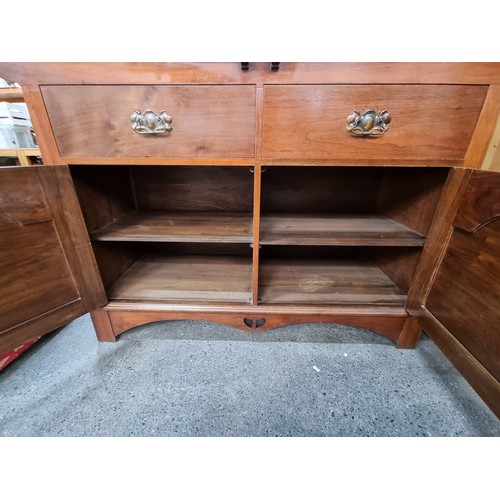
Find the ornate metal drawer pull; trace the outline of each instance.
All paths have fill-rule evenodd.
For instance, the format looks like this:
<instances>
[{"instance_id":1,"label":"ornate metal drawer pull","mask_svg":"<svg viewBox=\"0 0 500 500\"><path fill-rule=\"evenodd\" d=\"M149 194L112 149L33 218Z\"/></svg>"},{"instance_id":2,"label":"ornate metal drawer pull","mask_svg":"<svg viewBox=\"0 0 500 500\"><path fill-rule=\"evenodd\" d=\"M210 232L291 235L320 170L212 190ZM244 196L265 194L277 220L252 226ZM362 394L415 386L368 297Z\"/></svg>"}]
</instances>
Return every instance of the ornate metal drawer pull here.
<instances>
[{"instance_id":1,"label":"ornate metal drawer pull","mask_svg":"<svg viewBox=\"0 0 500 500\"><path fill-rule=\"evenodd\" d=\"M369 135L381 135L387 132L389 129L388 125L391 121L391 116L386 109L377 114L374 109L369 109L362 114L361 114L359 110L354 110L346 119L347 122L346 131L358 136Z\"/></svg>"},{"instance_id":2,"label":"ornate metal drawer pull","mask_svg":"<svg viewBox=\"0 0 500 500\"><path fill-rule=\"evenodd\" d=\"M143 114L138 110L134 110L130 116L130 120L132 123L132 129L139 134L152 134L157 135L171 132L173 129L171 125L173 119L164 111L160 111L159 115L157 115L150 109L146 109Z\"/></svg>"}]
</instances>

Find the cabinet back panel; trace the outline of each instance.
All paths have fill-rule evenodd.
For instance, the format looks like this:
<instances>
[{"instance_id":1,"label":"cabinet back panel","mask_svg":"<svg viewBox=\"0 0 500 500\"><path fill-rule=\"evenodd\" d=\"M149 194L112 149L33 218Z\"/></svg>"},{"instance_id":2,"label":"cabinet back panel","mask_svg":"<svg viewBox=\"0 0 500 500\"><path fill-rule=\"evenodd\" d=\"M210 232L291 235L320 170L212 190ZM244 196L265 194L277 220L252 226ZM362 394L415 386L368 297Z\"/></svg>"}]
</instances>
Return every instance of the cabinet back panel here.
<instances>
[{"instance_id":1,"label":"cabinet back panel","mask_svg":"<svg viewBox=\"0 0 500 500\"><path fill-rule=\"evenodd\" d=\"M253 175L248 168L242 167L138 167L133 170L138 206L142 210L162 210L219 211L252 212L253 204Z\"/></svg>"},{"instance_id":2,"label":"cabinet back panel","mask_svg":"<svg viewBox=\"0 0 500 500\"><path fill-rule=\"evenodd\" d=\"M381 171L377 169L324 167L269 167L262 175L262 193L261 206L263 212L325 212L348 213L373 213L375 208L382 179Z\"/></svg>"}]
</instances>

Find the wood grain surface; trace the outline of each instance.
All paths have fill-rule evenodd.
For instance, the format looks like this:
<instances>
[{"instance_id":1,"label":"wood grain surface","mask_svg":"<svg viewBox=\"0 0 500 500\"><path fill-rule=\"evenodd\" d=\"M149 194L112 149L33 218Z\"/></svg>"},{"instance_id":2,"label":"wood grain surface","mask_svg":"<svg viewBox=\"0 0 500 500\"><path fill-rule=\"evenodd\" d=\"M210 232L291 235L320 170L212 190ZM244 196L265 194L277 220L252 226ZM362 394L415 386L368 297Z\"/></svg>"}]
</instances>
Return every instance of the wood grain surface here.
<instances>
[{"instance_id":1,"label":"wood grain surface","mask_svg":"<svg viewBox=\"0 0 500 500\"><path fill-rule=\"evenodd\" d=\"M487 86L442 86L428 85L422 86L402 85L380 86L367 85L351 86L329 85L319 86L305 85L289 86L269 86L265 88L263 132L263 160L275 158L322 159L334 162L345 159L358 161L362 164L369 160L398 160L403 166L406 160L419 161L422 166L432 165L434 160L463 160L476 125L487 91ZM377 111L388 110L392 117L388 132L381 136L355 137L345 131L346 119L355 109L362 113L371 107Z\"/></svg>"},{"instance_id":2,"label":"wood grain surface","mask_svg":"<svg viewBox=\"0 0 500 500\"><path fill-rule=\"evenodd\" d=\"M139 261L125 274L114 285L109 292L110 299L121 300L135 300L158 301L166 300L185 301L199 300L204 301L227 302L249 302L251 297L251 281L252 275L251 260L245 257L225 256L180 256L151 254L144 257Z\"/></svg>"},{"instance_id":3,"label":"wood grain surface","mask_svg":"<svg viewBox=\"0 0 500 500\"><path fill-rule=\"evenodd\" d=\"M500 240L500 221L495 221L474 233L465 233L459 230L454 231L426 302L426 307L436 318L496 379L500 381Z\"/></svg>"},{"instance_id":4,"label":"wood grain surface","mask_svg":"<svg viewBox=\"0 0 500 500\"><path fill-rule=\"evenodd\" d=\"M366 260L330 259L274 259L262 259L260 283L260 299L263 304L286 303L309 303L402 305L407 297L375 266Z\"/></svg>"},{"instance_id":5,"label":"wood grain surface","mask_svg":"<svg viewBox=\"0 0 500 500\"><path fill-rule=\"evenodd\" d=\"M1 231L0 258L0 332L16 326L51 310L73 301L79 299L79 294L63 251L53 223L48 222L20 226Z\"/></svg>"},{"instance_id":6,"label":"wood grain surface","mask_svg":"<svg viewBox=\"0 0 500 500\"><path fill-rule=\"evenodd\" d=\"M242 71L239 62L219 63L152 62L80 63L19 63L8 62L0 64L0 74L11 81L18 81L24 88L26 84L117 84L121 83L134 84L171 84L176 83L193 84L246 84L250 83L287 84L329 84L333 83L360 84L500 84L500 63L496 62L355 62L281 62L279 71L271 71L269 62L251 62L249 71Z\"/></svg>"},{"instance_id":7,"label":"wood grain surface","mask_svg":"<svg viewBox=\"0 0 500 500\"><path fill-rule=\"evenodd\" d=\"M493 376L476 358L473 354L466 349L445 326L438 321L425 307L422 307L417 316L419 322L422 327L429 336L464 377L467 381L491 409L499 419L500 417L500 383L497 377Z\"/></svg>"},{"instance_id":8,"label":"wood grain surface","mask_svg":"<svg viewBox=\"0 0 500 500\"><path fill-rule=\"evenodd\" d=\"M245 213L207 212L185 212L141 211L127 214L115 222L108 225L99 230L92 233L92 239L104 241L146 241L169 242L244 243L252 243L252 216Z\"/></svg>"},{"instance_id":9,"label":"wood grain surface","mask_svg":"<svg viewBox=\"0 0 500 500\"><path fill-rule=\"evenodd\" d=\"M29 167L16 167L14 168L4 167L0 169L0 230L18 226L42 222L46 222L52 220L52 215L39 179L37 170Z\"/></svg>"},{"instance_id":10,"label":"wood grain surface","mask_svg":"<svg viewBox=\"0 0 500 500\"><path fill-rule=\"evenodd\" d=\"M43 97L61 157L129 157L188 157L192 158L225 157L253 158L255 154L255 90L253 86L161 86L157 85L139 86L128 85L116 86L78 86L42 86ZM143 112L147 109L151 109L158 114L164 109L172 118L173 132L159 135L139 135L132 130L129 118L134 109Z\"/></svg>"},{"instance_id":11,"label":"wood grain surface","mask_svg":"<svg viewBox=\"0 0 500 500\"><path fill-rule=\"evenodd\" d=\"M469 181L465 195L454 222L454 226L470 232L475 232L483 225L496 218L500 218L500 174L495 172L474 172Z\"/></svg>"},{"instance_id":12,"label":"wood grain surface","mask_svg":"<svg viewBox=\"0 0 500 500\"><path fill-rule=\"evenodd\" d=\"M381 215L365 215L282 213L272 214L266 213L261 216L261 236L260 241L262 245L323 245L356 246L422 246L426 243L424 237L393 220Z\"/></svg>"}]
</instances>

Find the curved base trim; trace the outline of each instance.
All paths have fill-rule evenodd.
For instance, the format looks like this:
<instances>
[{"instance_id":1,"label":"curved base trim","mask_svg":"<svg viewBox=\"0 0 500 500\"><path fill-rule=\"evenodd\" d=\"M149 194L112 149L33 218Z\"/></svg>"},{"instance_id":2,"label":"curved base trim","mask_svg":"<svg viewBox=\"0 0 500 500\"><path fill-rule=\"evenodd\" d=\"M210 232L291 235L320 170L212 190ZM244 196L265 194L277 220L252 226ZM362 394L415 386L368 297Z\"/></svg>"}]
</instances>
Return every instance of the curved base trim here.
<instances>
[{"instance_id":1,"label":"curved base trim","mask_svg":"<svg viewBox=\"0 0 500 500\"><path fill-rule=\"evenodd\" d=\"M264 311L256 312L235 311L233 312L180 310L169 311L161 310L115 310L110 308L99 311L108 315L109 321L105 323L111 327L115 337L134 327L153 322L173 320L198 320L222 324L250 332L263 331L294 324L307 323L334 323L369 329L383 336L387 337L402 347L399 341L401 333L404 329L408 316L404 309L392 314L382 314L372 309L368 312L361 309L355 312L340 312L304 313L284 312L268 313ZM99 340L113 340L99 332L99 324L94 322Z\"/></svg>"}]
</instances>

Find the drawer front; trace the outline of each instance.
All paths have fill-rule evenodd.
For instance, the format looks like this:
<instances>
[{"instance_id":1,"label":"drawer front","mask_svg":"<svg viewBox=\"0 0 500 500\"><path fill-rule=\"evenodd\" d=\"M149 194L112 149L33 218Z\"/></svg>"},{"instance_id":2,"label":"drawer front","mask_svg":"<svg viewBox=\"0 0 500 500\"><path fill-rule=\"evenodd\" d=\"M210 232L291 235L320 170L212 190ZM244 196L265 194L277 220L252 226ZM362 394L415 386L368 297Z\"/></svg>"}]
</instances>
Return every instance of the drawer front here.
<instances>
[{"instance_id":1,"label":"drawer front","mask_svg":"<svg viewBox=\"0 0 500 500\"><path fill-rule=\"evenodd\" d=\"M250 158L255 156L255 88L251 85L176 85L137 85L107 86L78 85L74 86L43 86L41 90L61 158L130 157L185 158ZM164 110L171 118L172 123L145 130L157 133L138 133L132 129L131 114L136 110L143 113L149 108L157 115ZM161 133L170 125L172 130Z\"/></svg>"},{"instance_id":2,"label":"drawer front","mask_svg":"<svg viewBox=\"0 0 500 500\"><path fill-rule=\"evenodd\" d=\"M325 160L348 164L404 163L427 165L447 163L457 164L464 158L487 92L487 86L441 85L309 85L273 86L265 86L263 134L263 159L302 160ZM387 131L380 135L355 135L346 131L347 117L357 110L362 114L371 108L379 115L384 109L392 116Z\"/></svg>"}]
</instances>

